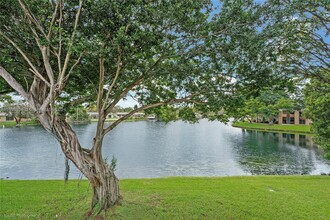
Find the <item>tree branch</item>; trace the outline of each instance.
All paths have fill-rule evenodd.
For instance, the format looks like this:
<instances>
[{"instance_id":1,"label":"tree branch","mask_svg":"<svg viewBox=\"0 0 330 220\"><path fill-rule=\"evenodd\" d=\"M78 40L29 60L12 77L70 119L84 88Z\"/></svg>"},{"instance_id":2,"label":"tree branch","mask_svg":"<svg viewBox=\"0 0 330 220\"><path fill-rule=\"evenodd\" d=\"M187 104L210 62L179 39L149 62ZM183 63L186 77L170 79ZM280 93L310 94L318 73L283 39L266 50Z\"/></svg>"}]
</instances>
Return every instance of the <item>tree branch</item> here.
<instances>
[{"instance_id":1,"label":"tree branch","mask_svg":"<svg viewBox=\"0 0 330 220\"><path fill-rule=\"evenodd\" d=\"M40 112L44 113L45 111L46 113L47 106L51 103L52 99L52 92L49 92L47 97L43 102L40 108ZM52 113L51 115L53 118L53 108L51 108Z\"/></svg>"},{"instance_id":2,"label":"tree branch","mask_svg":"<svg viewBox=\"0 0 330 220\"><path fill-rule=\"evenodd\" d=\"M49 57L47 53L47 48L46 46L42 46L41 50L44 63L45 69L49 79L51 87L51 91L52 90L54 83L54 76L52 68L50 64Z\"/></svg>"},{"instance_id":3,"label":"tree branch","mask_svg":"<svg viewBox=\"0 0 330 220\"><path fill-rule=\"evenodd\" d=\"M20 48L17 44L10 39L1 31L0 30L0 35L2 36L21 54L27 63L28 63L32 70L31 72L35 75L41 80L48 86L50 86L50 83L40 74L36 68L32 63L27 56Z\"/></svg>"},{"instance_id":4,"label":"tree branch","mask_svg":"<svg viewBox=\"0 0 330 220\"><path fill-rule=\"evenodd\" d=\"M308 12L312 14L312 15L319 19L319 20L322 24L324 28L328 31L330 31L330 29L327 25L328 22L329 24L329 20L328 20L325 18L324 18L321 16L319 14L307 9L305 9L307 13Z\"/></svg>"},{"instance_id":5,"label":"tree branch","mask_svg":"<svg viewBox=\"0 0 330 220\"><path fill-rule=\"evenodd\" d=\"M115 76L112 82L112 83L108 89L105 100L103 104L102 110L103 109L107 108L106 107L107 101L108 100L110 95L117 80L119 75L122 68L122 63L121 56L122 56L121 52L122 52L120 47L118 47L118 53L117 64L117 68Z\"/></svg>"},{"instance_id":6,"label":"tree branch","mask_svg":"<svg viewBox=\"0 0 330 220\"><path fill-rule=\"evenodd\" d=\"M53 27L56 19L56 14L57 16L58 9L60 5L59 0L56 4L55 9L53 13L51 22L50 23L49 30L47 35L47 39L50 39L51 38L52 30Z\"/></svg>"},{"instance_id":7,"label":"tree branch","mask_svg":"<svg viewBox=\"0 0 330 220\"><path fill-rule=\"evenodd\" d=\"M71 100L68 104L71 105L75 105L80 104L93 99L95 98L95 95L91 95L87 96Z\"/></svg>"},{"instance_id":8,"label":"tree branch","mask_svg":"<svg viewBox=\"0 0 330 220\"><path fill-rule=\"evenodd\" d=\"M99 83L98 90L97 105L97 109L99 113L100 113L102 109L101 105L102 106L103 95L104 91L103 93L104 87L103 89L104 85L104 74L105 76L104 69L104 58L99 58L99 64L100 68L99 73Z\"/></svg>"},{"instance_id":9,"label":"tree branch","mask_svg":"<svg viewBox=\"0 0 330 220\"><path fill-rule=\"evenodd\" d=\"M62 86L57 88L57 92L60 93L64 87L68 79L76 66L79 64L82 57L82 53L77 59L76 61L71 67L68 73L65 77L62 84L60 85Z\"/></svg>"},{"instance_id":10,"label":"tree branch","mask_svg":"<svg viewBox=\"0 0 330 220\"><path fill-rule=\"evenodd\" d=\"M23 0L19 0L20 5L23 11L30 21L34 24L35 24L35 25L44 36L48 41L49 39L47 37L47 36L44 31L42 26L38 23L38 21L29 9L22 1Z\"/></svg>"},{"instance_id":11,"label":"tree branch","mask_svg":"<svg viewBox=\"0 0 330 220\"><path fill-rule=\"evenodd\" d=\"M62 71L61 57L62 51L62 33L61 29L62 25L63 12L62 7L62 0L60 0L58 1L59 7L59 22L58 26L59 32L59 43L57 56L58 68L58 72L61 73Z\"/></svg>"},{"instance_id":12,"label":"tree branch","mask_svg":"<svg viewBox=\"0 0 330 220\"><path fill-rule=\"evenodd\" d=\"M79 8L76 14L75 22L74 24L74 28L70 39L69 46L65 59L62 71L60 73L58 79L58 84L60 88L63 82L66 71L66 70L68 67L68 66L72 51L72 47L78 25L82 8L83 0L79 0Z\"/></svg>"},{"instance_id":13,"label":"tree branch","mask_svg":"<svg viewBox=\"0 0 330 220\"><path fill-rule=\"evenodd\" d=\"M15 90L21 95L24 99L29 100L30 95L25 91L21 84L17 82L15 78L13 78L11 74L9 74L1 65L0 68L0 76Z\"/></svg>"},{"instance_id":14,"label":"tree branch","mask_svg":"<svg viewBox=\"0 0 330 220\"><path fill-rule=\"evenodd\" d=\"M144 77L141 77L139 78L134 82L126 87L118 97L112 101L110 105L105 109L106 114L108 115L115 105L123 98L124 98L127 93L136 86L140 84L144 79Z\"/></svg>"},{"instance_id":15,"label":"tree branch","mask_svg":"<svg viewBox=\"0 0 330 220\"><path fill-rule=\"evenodd\" d=\"M96 134L100 136L101 137L103 137L103 128L105 120L105 113L103 107L100 106L103 106L102 102L103 100L104 88L104 58L99 58L99 64L100 68L99 73L99 84L97 96L97 110L99 115L99 119L97 123L97 129Z\"/></svg>"},{"instance_id":16,"label":"tree branch","mask_svg":"<svg viewBox=\"0 0 330 220\"><path fill-rule=\"evenodd\" d=\"M164 56L160 56L156 61L145 73L135 81L126 87L115 100L111 102L109 106L105 109L106 113L106 115L108 115L114 106L132 89L136 86L140 84L146 77L150 76L149 74L164 58Z\"/></svg>"}]
</instances>

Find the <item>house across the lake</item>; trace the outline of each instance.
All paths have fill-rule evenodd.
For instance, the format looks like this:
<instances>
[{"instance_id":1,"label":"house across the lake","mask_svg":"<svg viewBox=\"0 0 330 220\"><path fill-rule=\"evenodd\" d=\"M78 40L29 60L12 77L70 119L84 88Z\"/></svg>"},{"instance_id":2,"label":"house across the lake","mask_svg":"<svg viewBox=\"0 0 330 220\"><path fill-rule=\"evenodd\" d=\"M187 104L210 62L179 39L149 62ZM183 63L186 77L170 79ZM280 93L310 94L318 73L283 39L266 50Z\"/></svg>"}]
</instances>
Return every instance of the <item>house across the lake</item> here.
<instances>
[{"instance_id":1,"label":"house across the lake","mask_svg":"<svg viewBox=\"0 0 330 220\"><path fill-rule=\"evenodd\" d=\"M278 124L293 124L297 125L302 124L309 125L311 121L312 120L303 117L302 115L302 111L296 111L292 112L284 110L280 110L278 121Z\"/></svg>"},{"instance_id":2,"label":"house across the lake","mask_svg":"<svg viewBox=\"0 0 330 220\"><path fill-rule=\"evenodd\" d=\"M6 113L4 113L0 112L0 122L6 121L6 117L7 117Z\"/></svg>"}]
</instances>

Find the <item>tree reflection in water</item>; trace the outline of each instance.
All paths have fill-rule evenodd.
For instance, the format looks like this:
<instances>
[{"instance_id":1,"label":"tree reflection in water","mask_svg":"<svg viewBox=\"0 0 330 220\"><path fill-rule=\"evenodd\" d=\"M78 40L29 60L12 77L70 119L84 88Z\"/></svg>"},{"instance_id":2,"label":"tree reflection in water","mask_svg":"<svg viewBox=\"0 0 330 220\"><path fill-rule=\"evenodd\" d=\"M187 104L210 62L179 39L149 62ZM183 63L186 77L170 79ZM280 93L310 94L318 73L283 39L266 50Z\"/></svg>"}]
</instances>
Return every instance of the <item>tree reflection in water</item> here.
<instances>
[{"instance_id":1,"label":"tree reflection in water","mask_svg":"<svg viewBox=\"0 0 330 220\"><path fill-rule=\"evenodd\" d=\"M311 136L295 134L273 133L249 130L242 129L243 137L240 141L236 139L235 149L237 152L239 163L241 167L244 171L253 175L275 175L310 174L315 168L314 162L316 158L322 158L322 153L317 146L313 144Z\"/></svg>"}]
</instances>

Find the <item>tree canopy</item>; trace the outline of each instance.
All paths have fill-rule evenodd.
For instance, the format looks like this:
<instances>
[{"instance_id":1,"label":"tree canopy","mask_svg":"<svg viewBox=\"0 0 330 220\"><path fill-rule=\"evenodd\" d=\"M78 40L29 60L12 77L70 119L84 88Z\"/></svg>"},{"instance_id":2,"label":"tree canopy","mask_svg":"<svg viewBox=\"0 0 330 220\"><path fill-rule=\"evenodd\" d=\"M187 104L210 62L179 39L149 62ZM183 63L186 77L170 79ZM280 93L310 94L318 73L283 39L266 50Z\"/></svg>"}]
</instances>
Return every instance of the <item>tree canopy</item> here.
<instances>
[{"instance_id":1,"label":"tree canopy","mask_svg":"<svg viewBox=\"0 0 330 220\"><path fill-rule=\"evenodd\" d=\"M306 113L307 117L309 117L312 121L312 129L316 134L316 142L322 146L326 153L326 158L330 159L330 99L330 84L322 80L318 79L312 79L310 83L306 86L305 90ZM330 79L329 71L322 74Z\"/></svg>"}]
</instances>

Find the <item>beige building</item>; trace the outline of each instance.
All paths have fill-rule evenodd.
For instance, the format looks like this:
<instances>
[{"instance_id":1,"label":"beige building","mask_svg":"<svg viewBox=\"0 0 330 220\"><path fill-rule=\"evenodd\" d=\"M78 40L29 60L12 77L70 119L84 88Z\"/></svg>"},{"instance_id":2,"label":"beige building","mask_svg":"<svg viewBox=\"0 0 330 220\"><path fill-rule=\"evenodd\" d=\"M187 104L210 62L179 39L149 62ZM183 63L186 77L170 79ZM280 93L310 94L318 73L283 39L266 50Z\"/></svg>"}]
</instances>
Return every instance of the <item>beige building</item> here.
<instances>
[{"instance_id":1,"label":"beige building","mask_svg":"<svg viewBox=\"0 0 330 220\"><path fill-rule=\"evenodd\" d=\"M0 111L0 122L6 121L6 113L1 113Z\"/></svg>"},{"instance_id":2,"label":"beige building","mask_svg":"<svg viewBox=\"0 0 330 220\"><path fill-rule=\"evenodd\" d=\"M297 125L302 124L309 125L311 121L309 120L311 119L304 118L302 115L302 111L298 111L290 112L284 110L280 110L278 121L279 124L293 124Z\"/></svg>"}]
</instances>

